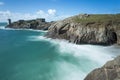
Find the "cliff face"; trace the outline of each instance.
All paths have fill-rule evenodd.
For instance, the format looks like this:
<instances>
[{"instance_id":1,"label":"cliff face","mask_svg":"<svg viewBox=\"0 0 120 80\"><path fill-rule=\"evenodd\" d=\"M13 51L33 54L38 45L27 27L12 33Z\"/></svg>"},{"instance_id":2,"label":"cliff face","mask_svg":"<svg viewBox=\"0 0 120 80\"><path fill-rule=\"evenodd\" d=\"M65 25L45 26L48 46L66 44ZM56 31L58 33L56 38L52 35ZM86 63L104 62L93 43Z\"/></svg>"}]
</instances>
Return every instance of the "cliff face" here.
<instances>
[{"instance_id":1,"label":"cliff face","mask_svg":"<svg viewBox=\"0 0 120 80\"><path fill-rule=\"evenodd\" d=\"M101 14L94 15L90 14L92 15L82 14L84 15L79 15L68 18L61 21L58 21L51 25L48 31L48 32L47 36L52 38L65 39L70 41L71 42L78 44L93 44L106 45L110 45L115 43L120 44L120 14L112 15L114 14L108 14L102 15L104 14L100 15Z\"/></svg>"},{"instance_id":2,"label":"cliff face","mask_svg":"<svg viewBox=\"0 0 120 80\"><path fill-rule=\"evenodd\" d=\"M120 56L118 56L118 57L111 61L109 61L101 68L96 69L92 71L92 72L88 74L84 80L120 80Z\"/></svg>"},{"instance_id":3,"label":"cliff face","mask_svg":"<svg viewBox=\"0 0 120 80\"><path fill-rule=\"evenodd\" d=\"M10 28L21 29L19 28L24 29L37 29L44 30L48 30L48 26L49 28L52 22L46 22L45 19L41 19L29 20L20 20L16 22L10 23L11 22L9 18L9 25L5 26L8 28Z\"/></svg>"}]
</instances>

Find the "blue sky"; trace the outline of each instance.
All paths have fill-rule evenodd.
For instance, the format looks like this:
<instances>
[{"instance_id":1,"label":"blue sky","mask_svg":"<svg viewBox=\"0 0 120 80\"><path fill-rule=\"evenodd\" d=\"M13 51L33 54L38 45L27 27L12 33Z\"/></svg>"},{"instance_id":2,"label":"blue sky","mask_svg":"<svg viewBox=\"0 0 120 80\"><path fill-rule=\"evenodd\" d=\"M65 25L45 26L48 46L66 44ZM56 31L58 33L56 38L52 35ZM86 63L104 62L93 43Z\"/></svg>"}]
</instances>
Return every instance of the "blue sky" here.
<instances>
[{"instance_id":1,"label":"blue sky","mask_svg":"<svg viewBox=\"0 0 120 80\"><path fill-rule=\"evenodd\" d=\"M3 18L3 14L7 14L8 17L4 17L6 18L10 17L10 18L14 16L18 16L18 17L22 15L27 15L27 17L29 13L29 16L34 15L34 17L33 17L34 19L37 12L42 12L42 14L40 13L42 16L37 16L39 17L43 17L48 16L46 17L52 20L52 19L54 20L52 17L56 17L55 19L60 19L60 17L64 18L65 17L72 16L70 15L75 15L81 13L98 14L102 14L109 13L107 14L114 13L120 13L120 0L0 0L0 20L3 21L4 19L1 19L1 17ZM51 10L51 14L50 15L48 10ZM16 20L20 18L15 19L14 17L15 21ZM52 16L51 19L50 16ZM31 16L30 20L32 18ZM9 17L8 15L9 13Z\"/></svg>"}]
</instances>

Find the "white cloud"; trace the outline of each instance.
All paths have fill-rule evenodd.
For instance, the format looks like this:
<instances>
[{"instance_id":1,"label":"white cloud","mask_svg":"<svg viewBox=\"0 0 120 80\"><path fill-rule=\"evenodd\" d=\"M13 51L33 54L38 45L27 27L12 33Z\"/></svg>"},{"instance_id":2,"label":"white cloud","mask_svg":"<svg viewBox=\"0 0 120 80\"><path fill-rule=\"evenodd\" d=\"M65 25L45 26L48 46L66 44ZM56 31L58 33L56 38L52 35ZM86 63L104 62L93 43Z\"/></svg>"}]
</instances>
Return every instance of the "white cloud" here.
<instances>
[{"instance_id":1,"label":"white cloud","mask_svg":"<svg viewBox=\"0 0 120 80\"><path fill-rule=\"evenodd\" d=\"M42 10L40 10L36 12L38 15L43 15L44 13L44 11Z\"/></svg>"},{"instance_id":2,"label":"white cloud","mask_svg":"<svg viewBox=\"0 0 120 80\"><path fill-rule=\"evenodd\" d=\"M4 2L0 2L0 6L5 4L4 3Z\"/></svg>"},{"instance_id":3,"label":"white cloud","mask_svg":"<svg viewBox=\"0 0 120 80\"><path fill-rule=\"evenodd\" d=\"M7 21L8 18L12 19L12 21L14 21L22 19L26 20L40 18L44 18L48 21L51 21L63 19L69 16L67 15L57 15L57 11L54 9L50 9L46 12L42 10L39 10L34 13L16 13L6 10L8 11L0 11L0 22Z\"/></svg>"},{"instance_id":4,"label":"white cloud","mask_svg":"<svg viewBox=\"0 0 120 80\"><path fill-rule=\"evenodd\" d=\"M56 10L54 9L49 9L48 12L48 14L53 15L57 14L56 13Z\"/></svg>"}]
</instances>

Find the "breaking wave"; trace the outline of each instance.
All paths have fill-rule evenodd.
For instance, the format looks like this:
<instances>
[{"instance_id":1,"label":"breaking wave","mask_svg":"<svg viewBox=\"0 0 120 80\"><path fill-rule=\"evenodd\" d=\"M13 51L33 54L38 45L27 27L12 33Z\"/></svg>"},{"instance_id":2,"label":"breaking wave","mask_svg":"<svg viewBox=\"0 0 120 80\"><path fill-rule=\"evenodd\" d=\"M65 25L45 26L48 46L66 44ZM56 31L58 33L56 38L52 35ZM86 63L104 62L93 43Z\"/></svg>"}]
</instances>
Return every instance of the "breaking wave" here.
<instances>
[{"instance_id":1,"label":"breaking wave","mask_svg":"<svg viewBox=\"0 0 120 80\"><path fill-rule=\"evenodd\" d=\"M112 60L116 55L114 55L115 51L114 53L110 50L114 50L113 46L105 47L105 46L89 45L78 45L67 42L69 41L63 40L54 39L43 37L45 36L29 36L28 39L30 41L44 41L48 42L52 45L54 45L57 49L55 50L59 52L58 54L64 59L60 60L62 61L56 62L57 70L56 68L57 74L59 76L56 76L57 78L57 80L83 80L86 75L91 71L96 68L103 66L103 64L105 64L108 60ZM61 77L62 78L59 78L57 77Z\"/></svg>"}]
</instances>

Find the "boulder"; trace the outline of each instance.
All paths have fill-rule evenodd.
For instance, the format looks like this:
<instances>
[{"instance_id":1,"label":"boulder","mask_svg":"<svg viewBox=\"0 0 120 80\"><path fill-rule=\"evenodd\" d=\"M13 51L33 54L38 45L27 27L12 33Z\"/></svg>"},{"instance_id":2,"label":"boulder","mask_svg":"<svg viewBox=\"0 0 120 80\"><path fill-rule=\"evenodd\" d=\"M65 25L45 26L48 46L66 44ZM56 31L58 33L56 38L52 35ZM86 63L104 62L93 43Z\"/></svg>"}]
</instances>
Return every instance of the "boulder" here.
<instances>
[{"instance_id":1,"label":"boulder","mask_svg":"<svg viewBox=\"0 0 120 80\"><path fill-rule=\"evenodd\" d=\"M117 57L113 60L112 61L108 61L103 67L96 69L89 73L84 80L120 80L120 56Z\"/></svg>"}]
</instances>

